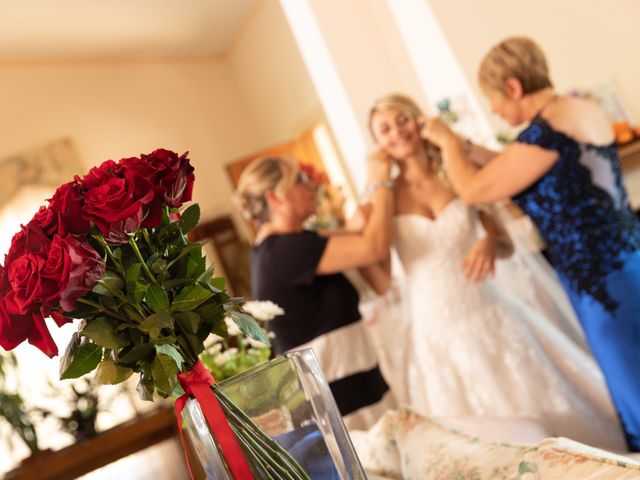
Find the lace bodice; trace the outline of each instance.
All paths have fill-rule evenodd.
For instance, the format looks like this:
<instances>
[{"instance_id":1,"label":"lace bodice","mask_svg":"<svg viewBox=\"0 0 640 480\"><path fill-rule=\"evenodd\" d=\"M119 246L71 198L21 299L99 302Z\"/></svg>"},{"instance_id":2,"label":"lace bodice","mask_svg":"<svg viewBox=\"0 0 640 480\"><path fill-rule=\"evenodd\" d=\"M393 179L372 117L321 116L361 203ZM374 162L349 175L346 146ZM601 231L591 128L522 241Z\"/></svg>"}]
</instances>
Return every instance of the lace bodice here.
<instances>
[{"instance_id":1,"label":"lace bodice","mask_svg":"<svg viewBox=\"0 0 640 480\"><path fill-rule=\"evenodd\" d=\"M442 282L444 277L458 283L462 278L461 263L470 248L478 238L477 231L478 219L476 211L464 204L461 199L456 198L446 205L437 218L431 219L419 214L400 214L395 217L395 245L406 275L410 277L425 277L424 281Z\"/></svg>"}]
</instances>

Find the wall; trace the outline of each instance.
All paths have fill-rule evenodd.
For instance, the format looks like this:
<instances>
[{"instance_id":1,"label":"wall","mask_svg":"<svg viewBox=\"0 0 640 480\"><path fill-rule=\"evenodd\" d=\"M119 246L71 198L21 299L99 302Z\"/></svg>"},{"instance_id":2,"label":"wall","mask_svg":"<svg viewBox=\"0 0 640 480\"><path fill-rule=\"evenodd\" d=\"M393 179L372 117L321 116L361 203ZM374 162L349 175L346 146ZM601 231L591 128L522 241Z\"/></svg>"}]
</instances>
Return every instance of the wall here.
<instances>
[{"instance_id":1,"label":"wall","mask_svg":"<svg viewBox=\"0 0 640 480\"><path fill-rule=\"evenodd\" d=\"M339 0L312 0L312 5L355 112L363 131L368 139L368 112L374 100L388 93L399 92L412 96L421 104L425 105L425 98L419 84L408 55L393 21L385 0L353 0L346 2Z\"/></svg>"},{"instance_id":2,"label":"wall","mask_svg":"<svg viewBox=\"0 0 640 480\"><path fill-rule=\"evenodd\" d=\"M481 2L466 0L424 0L432 7L463 69L478 93L476 78L478 64L483 56L495 43L510 35L525 35L533 37L546 52L555 84L561 91L576 87L589 87L610 79L617 87L636 120L640 123L640 95L637 90L640 83L640 64L637 60L639 47L640 3L636 0L617 0L613 2L598 0L521 0L512 3L501 0L485 0Z\"/></svg>"},{"instance_id":3,"label":"wall","mask_svg":"<svg viewBox=\"0 0 640 480\"><path fill-rule=\"evenodd\" d=\"M243 97L226 63L218 59L208 58L166 62L132 61L0 64L0 103L2 110L0 117L0 157L28 148L35 144L63 135L68 135L75 141L82 159L88 168L110 158L117 159L150 151L160 146L182 152L189 149L197 176L194 198L201 204L204 218L229 210L230 187L222 168L224 163L246 153L254 133L253 123L245 107Z\"/></svg>"},{"instance_id":4,"label":"wall","mask_svg":"<svg viewBox=\"0 0 640 480\"><path fill-rule=\"evenodd\" d=\"M234 79L242 93L256 130L252 150L256 151L289 140L322 116L320 104L282 10L277 0L262 0L238 35L227 55L228 63Z\"/></svg>"}]
</instances>

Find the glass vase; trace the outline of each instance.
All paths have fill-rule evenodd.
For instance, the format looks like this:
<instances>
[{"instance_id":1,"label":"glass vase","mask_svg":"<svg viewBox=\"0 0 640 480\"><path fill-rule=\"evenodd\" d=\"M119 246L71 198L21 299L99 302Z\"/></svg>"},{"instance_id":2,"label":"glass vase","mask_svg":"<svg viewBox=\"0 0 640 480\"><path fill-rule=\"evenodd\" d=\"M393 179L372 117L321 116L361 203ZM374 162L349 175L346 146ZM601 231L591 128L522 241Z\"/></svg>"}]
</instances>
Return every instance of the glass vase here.
<instances>
[{"instance_id":1,"label":"glass vase","mask_svg":"<svg viewBox=\"0 0 640 480\"><path fill-rule=\"evenodd\" d=\"M326 480L335 479L367 479L351 442L328 384L312 349L289 352L251 370L223 381L219 385L225 395L270 437L278 442L302 467L310 478ZM200 467L192 465L192 470L202 470L206 479L233 479L220 452L217 442L211 433L199 405L194 399L190 399L182 413L184 430ZM251 459L247 458L256 478L261 478Z\"/></svg>"}]
</instances>

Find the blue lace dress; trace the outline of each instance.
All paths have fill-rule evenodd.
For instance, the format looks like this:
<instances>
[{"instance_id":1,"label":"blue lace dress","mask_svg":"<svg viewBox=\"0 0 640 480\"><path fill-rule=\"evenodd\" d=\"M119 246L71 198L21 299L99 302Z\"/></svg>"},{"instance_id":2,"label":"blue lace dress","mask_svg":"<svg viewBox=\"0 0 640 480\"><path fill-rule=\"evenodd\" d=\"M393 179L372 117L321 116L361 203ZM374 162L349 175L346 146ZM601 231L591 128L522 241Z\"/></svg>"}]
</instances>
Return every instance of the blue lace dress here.
<instances>
[{"instance_id":1,"label":"blue lace dress","mask_svg":"<svg viewBox=\"0 0 640 480\"><path fill-rule=\"evenodd\" d=\"M631 209L623 183L619 160L615 145L598 146L579 142L554 128L538 114L528 127L517 137L518 142L535 145L558 152L559 159L544 176L513 199L526 212L537 225L546 243L551 260L580 320L592 351L603 372L626 435L629 449L640 452L640 224Z\"/></svg>"}]
</instances>

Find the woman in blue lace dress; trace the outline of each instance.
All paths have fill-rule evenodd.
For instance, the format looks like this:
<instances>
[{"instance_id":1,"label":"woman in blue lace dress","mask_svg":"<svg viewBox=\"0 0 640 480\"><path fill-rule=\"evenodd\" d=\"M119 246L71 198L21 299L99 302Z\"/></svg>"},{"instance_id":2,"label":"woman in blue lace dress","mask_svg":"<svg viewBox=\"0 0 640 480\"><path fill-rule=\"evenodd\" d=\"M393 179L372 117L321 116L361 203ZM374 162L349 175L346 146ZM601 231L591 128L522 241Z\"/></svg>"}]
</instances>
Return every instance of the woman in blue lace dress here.
<instances>
[{"instance_id":1,"label":"woman in blue lace dress","mask_svg":"<svg viewBox=\"0 0 640 480\"><path fill-rule=\"evenodd\" d=\"M559 277L575 309L594 355L604 374L626 435L629 450L640 451L640 224L631 209L622 179L620 164L609 120L594 101L555 95L544 55L534 42L527 38L515 37L503 41L492 49L483 60L479 73L480 84L491 103L492 109L513 126L528 123L516 140L501 153L492 157L486 151L473 158L480 151L462 140L438 119L425 119L423 136L441 148L447 173L458 194L468 203L483 203L511 197L537 224Z\"/></svg>"}]
</instances>

